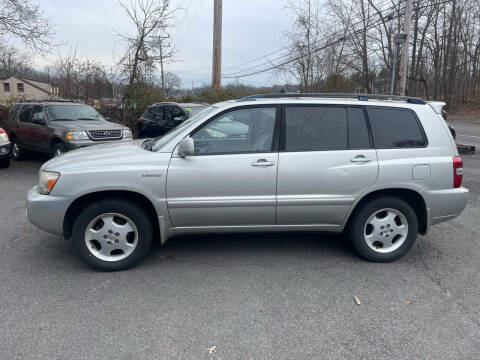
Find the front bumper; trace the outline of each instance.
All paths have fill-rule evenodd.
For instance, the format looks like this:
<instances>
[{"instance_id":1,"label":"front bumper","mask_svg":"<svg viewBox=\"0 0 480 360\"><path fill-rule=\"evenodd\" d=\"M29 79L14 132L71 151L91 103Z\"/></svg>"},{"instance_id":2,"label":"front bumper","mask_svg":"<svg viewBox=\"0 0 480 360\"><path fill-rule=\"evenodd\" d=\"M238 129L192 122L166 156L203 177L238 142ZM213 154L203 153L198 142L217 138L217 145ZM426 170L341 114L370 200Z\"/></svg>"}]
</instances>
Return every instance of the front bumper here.
<instances>
[{"instance_id":1,"label":"front bumper","mask_svg":"<svg viewBox=\"0 0 480 360\"><path fill-rule=\"evenodd\" d=\"M109 140L97 141L91 140L69 141L65 141L64 144L68 151L74 150L90 146L99 145L110 144L119 142L132 141L132 138L123 138L119 139Z\"/></svg>"},{"instance_id":2,"label":"front bumper","mask_svg":"<svg viewBox=\"0 0 480 360\"><path fill-rule=\"evenodd\" d=\"M71 203L72 199L70 196L41 195L37 190L37 186L36 186L29 190L26 203L27 212L27 216L30 222L41 229L57 235L63 235L63 223L66 212Z\"/></svg>"}]
</instances>

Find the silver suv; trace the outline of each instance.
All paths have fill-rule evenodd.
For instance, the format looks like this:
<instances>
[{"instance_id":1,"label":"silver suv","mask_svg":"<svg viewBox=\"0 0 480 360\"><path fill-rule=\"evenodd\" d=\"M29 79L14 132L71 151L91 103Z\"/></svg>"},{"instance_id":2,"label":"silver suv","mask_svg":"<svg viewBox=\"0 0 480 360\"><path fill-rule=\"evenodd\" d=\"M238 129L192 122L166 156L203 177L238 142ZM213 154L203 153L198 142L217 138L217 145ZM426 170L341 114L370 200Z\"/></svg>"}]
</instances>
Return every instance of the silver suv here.
<instances>
[{"instance_id":1,"label":"silver suv","mask_svg":"<svg viewBox=\"0 0 480 360\"><path fill-rule=\"evenodd\" d=\"M144 258L155 239L163 244L173 235L211 232L314 231L345 232L359 254L369 261L389 262L402 256L411 248L418 234L426 234L430 226L458 216L466 206L469 191L462 187L462 163L451 134L439 110L420 99L388 96L340 94L269 94L216 104L207 108L161 137L85 148L67 153L44 164L40 169L38 185L29 190L27 204L29 221L42 229L72 239L79 256L88 264L99 270L117 270L129 268Z\"/></svg>"}]
</instances>

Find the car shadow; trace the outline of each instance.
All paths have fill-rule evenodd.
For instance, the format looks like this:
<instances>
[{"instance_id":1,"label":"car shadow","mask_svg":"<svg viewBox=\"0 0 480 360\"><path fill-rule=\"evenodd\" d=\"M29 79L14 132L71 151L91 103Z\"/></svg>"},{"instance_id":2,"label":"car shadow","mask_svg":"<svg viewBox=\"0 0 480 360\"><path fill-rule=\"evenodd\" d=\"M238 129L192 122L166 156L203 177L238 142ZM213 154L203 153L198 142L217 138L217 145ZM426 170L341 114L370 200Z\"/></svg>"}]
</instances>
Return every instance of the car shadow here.
<instances>
[{"instance_id":1,"label":"car shadow","mask_svg":"<svg viewBox=\"0 0 480 360\"><path fill-rule=\"evenodd\" d=\"M295 261L295 259L302 259L314 261L323 261L328 259L328 263L341 261L354 262L360 259L352 252L349 242L342 234L291 232L280 232L276 233L215 234L183 236L174 237L168 240L166 244L162 246L157 243L153 246L152 251L146 262L150 266L161 260L168 260L185 261L191 263L222 263L227 264L240 261L248 262L265 261L264 259L281 257L283 261Z\"/></svg>"}]
</instances>

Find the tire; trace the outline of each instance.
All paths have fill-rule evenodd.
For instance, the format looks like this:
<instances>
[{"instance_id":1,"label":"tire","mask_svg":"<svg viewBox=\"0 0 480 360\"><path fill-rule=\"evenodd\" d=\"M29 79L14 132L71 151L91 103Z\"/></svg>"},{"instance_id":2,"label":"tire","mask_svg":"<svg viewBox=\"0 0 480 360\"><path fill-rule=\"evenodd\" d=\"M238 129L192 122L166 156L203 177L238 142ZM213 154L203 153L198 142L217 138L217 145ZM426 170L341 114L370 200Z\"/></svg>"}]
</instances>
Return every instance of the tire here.
<instances>
[{"instance_id":1,"label":"tire","mask_svg":"<svg viewBox=\"0 0 480 360\"><path fill-rule=\"evenodd\" d=\"M26 152L25 150L20 144L16 138L15 138L13 139L12 140L12 147L11 154L12 158L16 161L20 161L26 158Z\"/></svg>"},{"instance_id":2,"label":"tire","mask_svg":"<svg viewBox=\"0 0 480 360\"><path fill-rule=\"evenodd\" d=\"M148 253L152 244L153 228L148 215L143 208L131 202L118 199L101 199L91 204L82 210L73 223L72 240L77 253L86 264L100 271L116 271L128 269L139 263Z\"/></svg>"},{"instance_id":3,"label":"tire","mask_svg":"<svg viewBox=\"0 0 480 360\"><path fill-rule=\"evenodd\" d=\"M10 159L8 158L6 159L0 160L0 168L5 168L9 167L10 163Z\"/></svg>"},{"instance_id":4,"label":"tire","mask_svg":"<svg viewBox=\"0 0 480 360\"><path fill-rule=\"evenodd\" d=\"M360 256L369 261L376 262L391 262L403 256L413 245L418 234L418 221L416 213L408 203L400 198L393 196L382 196L374 198L363 205L354 212L353 217L348 230L348 237L354 248Z\"/></svg>"},{"instance_id":5,"label":"tire","mask_svg":"<svg viewBox=\"0 0 480 360\"><path fill-rule=\"evenodd\" d=\"M67 150L65 146L62 142L56 142L52 147L51 152L51 156L54 157L60 156L64 154Z\"/></svg>"}]
</instances>

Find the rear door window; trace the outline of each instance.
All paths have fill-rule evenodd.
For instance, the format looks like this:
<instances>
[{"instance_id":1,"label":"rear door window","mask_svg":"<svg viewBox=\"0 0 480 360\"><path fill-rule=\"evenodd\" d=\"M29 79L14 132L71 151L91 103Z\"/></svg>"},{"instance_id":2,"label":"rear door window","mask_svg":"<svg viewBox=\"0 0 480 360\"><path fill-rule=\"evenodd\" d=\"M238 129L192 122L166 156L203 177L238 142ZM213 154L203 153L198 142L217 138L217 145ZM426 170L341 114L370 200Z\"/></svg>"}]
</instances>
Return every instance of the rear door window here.
<instances>
[{"instance_id":1,"label":"rear door window","mask_svg":"<svg viewBox=\"0 0 480 360\"><path fill-rule=\"evenodd\" d=\"M148 119L156 121L159 121L164 120L165 116L164 106L153 106L149 108L148 108L144 116L145 117Z\"/></svg>"},{"instance_id":2,"label":"rear door window","mask_svg":"<svg viewBox=\"0 0 480 360\"><path fill-rule=\"evenodd\" d=\"M19 117L19 121L26 123L30 123L31 121L31 111L33 107L33 105L24 105L21 110L20 113Z\"/></svg>"},{"instance_id":3,"label":"rear door window","mask_svg":"<svg viewBox=\"0 0 480 360\"><path fill-rule=\"evenodd\" d=\"M413 111L407 109L366 107L371 126L374 143L376 148L409 148L422 147L426 146L427 142L419 121Z\"/></svg>"},{"instance_id":4,"label":"rear door window","mask_svg":"<svg viewBox=\"0 0 480 360\"><path fill-rule=\"evenodd\" d=\"M312 151L348 149L347 117L347 112L346 108L340 107L314 106L287 106L285 114L285 119L284 130L282 133L285 151Z\"/></svg>"},{"instance_id":5,"label":"rear door window","mask_svg":"<svg viewBox=\"0 0 480 360\"><path fill-rule=\"evenodd\" d=\"M364 149L371 148L370 139L369 133L366 121L364 112L362 108L347 108L348 122L348 144L350 149Z\"/></svg>"}]
</instances>

